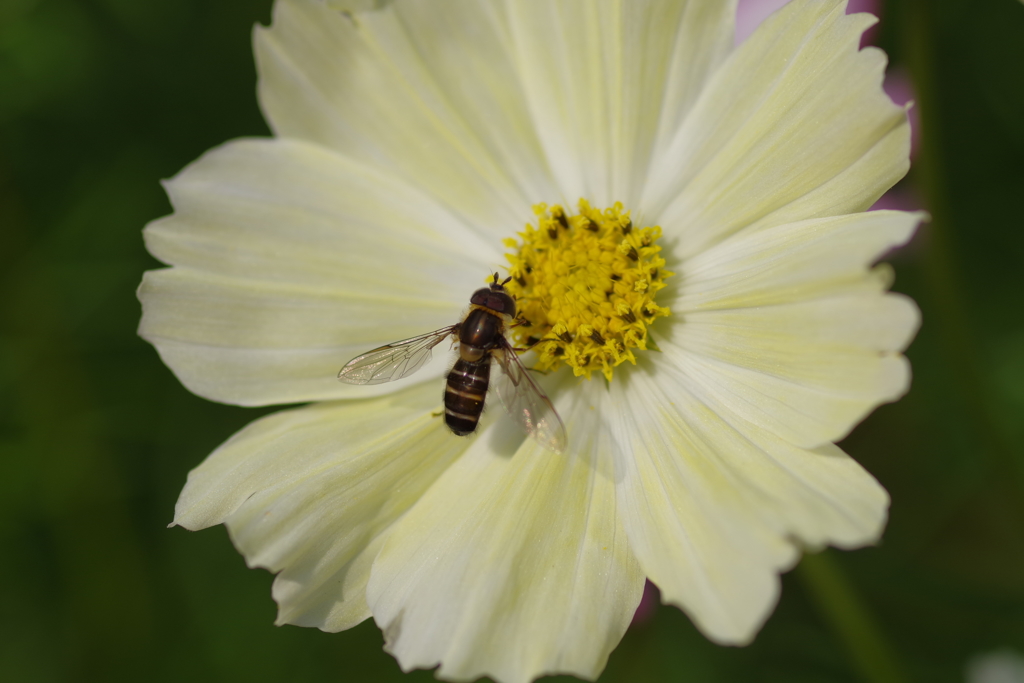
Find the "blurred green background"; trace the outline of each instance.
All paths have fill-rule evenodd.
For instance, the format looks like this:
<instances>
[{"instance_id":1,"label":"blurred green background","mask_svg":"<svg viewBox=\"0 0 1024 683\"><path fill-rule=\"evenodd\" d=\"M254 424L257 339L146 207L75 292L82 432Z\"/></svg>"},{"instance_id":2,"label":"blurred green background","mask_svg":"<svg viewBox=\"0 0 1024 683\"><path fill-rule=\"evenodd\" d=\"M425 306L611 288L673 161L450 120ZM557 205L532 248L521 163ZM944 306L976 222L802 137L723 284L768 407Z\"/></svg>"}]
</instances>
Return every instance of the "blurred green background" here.
<instances>
[{"instance_id":1,"label":"blurred green background","mask_svg":"<svg viewBox=\"0 0 1024 683\"><path fill-rule=\"evenodd\" d=\"M342 635L275 625L269 573L247 569L221 527L197 533L165 528L187 472L236 430L265 412L212 404L189 394L135 334L140 311L134 292L142 272L159 264L144 251L139 229L171 209L157 180L170 176L209 148L233 137L268 134L256 105L251 25L269 22L271 0L0 0L0 574L0 678L4 681L342 681L429 680L431 672L402 676L372 621ZM961 681L967 659L998 648L1024 649L1024 6L1017 0L889 0L875 41L914 79L924 131L916 166L899 190L929 208L935 220L893 258L899 290L918 300L926 322L908 353L914 366L914 389L901 402L878 410L842 445L880 479L894 497L890 524L882 546L850 553L828 551L785 576L781 604L751 647L720 648L705 641L678 610L666 607L630 630L610 662L602 681L750 682Z\"/></svg>"}]
</instances>

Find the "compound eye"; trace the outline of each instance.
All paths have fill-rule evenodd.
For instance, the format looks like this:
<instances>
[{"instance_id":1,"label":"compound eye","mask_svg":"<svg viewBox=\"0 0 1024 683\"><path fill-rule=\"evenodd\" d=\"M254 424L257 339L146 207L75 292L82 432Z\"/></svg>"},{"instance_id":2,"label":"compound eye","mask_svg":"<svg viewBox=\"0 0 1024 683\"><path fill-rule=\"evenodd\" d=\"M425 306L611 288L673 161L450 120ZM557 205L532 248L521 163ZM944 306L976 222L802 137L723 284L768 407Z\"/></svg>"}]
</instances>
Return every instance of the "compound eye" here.
<instances>
[{"instance_id":1,"label":"compound eye","mask_svg":"<svg viewBox=\"0 0 1024 683\"><path fill-rule=\"evenodd\" d=\"M489 307L488 301L492 295L490 289L480 289L475 291L471 298L470 302L471 304Z\"/></svg>"},{"instance_id":2,"label":"compound eye","mask_svg":"<svg viewBox=\"0 0 1024 683\"><path fill-rule=\"evenodd\" d=\"M506 314L514 317L516 308L515 303L511 296L503 291L497 291L480 289L476 291L471 298L471 304L481 306L502 314Z\"/></svg>"},{"instance_id":3,"label":"compound eye","mask_svg":"<svg viewBox=\"0 0 1024 683\"><path fill-rule=\"evenodd\" d=\"M514 315L515 305L511 297L503 292L492 292L483 305L496 312L510 315Z\"/></svg>"},{"instance_id":4,"label":"compound eye","mask_svg":"<svg viewBox=\"0 0 1024 683\"><path fill-rule=\"evenodd\" d=\"M516 318L516 307L515 300L509 295L501 292L500 297L502 300L502 306L501 311L513 318Z\"/></svg>"}]
</instances>

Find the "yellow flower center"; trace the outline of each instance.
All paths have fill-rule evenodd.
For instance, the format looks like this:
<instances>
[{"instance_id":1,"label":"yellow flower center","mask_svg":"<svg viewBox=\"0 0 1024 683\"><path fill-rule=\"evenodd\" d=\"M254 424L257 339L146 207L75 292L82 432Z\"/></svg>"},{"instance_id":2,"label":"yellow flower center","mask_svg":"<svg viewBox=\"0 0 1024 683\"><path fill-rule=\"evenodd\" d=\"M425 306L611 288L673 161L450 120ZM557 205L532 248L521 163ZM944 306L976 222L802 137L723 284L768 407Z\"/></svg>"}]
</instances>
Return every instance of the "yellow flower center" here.
<instances>
[{"instance_id":1,"label":"yellow flower center","mask_svg":"<svg viewBox=\"0 0 1024 683\"><path fill-rule=\"evenodd\" d=\"M538 357L536 369L550 372L565 364L572 368L575 375L590 378L592 372L599 369L610 382L615 367L626 361L637 363L632 349L648 349L648 326L657 318L669 315L669 309L656 305L653 299L671 273L665 270L660 246L654 244L661 235L660 226L636 228L620 203L601 211L581 198L577 215L570 215L560 206L535 205L536 225L528 224L519 239L505 239L505 246L516 251L506 254L512 279L507 288L516 298L520 325L512 329L516 346L534 349Z\"/></svg>"}]
</instances>

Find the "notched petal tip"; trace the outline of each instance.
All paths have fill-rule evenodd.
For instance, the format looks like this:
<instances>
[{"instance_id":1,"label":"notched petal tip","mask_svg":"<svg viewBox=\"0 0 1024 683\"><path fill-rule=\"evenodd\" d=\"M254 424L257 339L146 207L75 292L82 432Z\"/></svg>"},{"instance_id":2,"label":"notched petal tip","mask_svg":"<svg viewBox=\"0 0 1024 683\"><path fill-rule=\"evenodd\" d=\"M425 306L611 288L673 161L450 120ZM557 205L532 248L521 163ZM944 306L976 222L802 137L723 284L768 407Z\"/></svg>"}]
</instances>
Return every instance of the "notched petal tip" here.
<instances>
[{"instance_id":1,"label":"notched petal tip","mask_svg":"<svg viewBox=\"0 0 1024 683\"><path fill-rule=\"evenodd\" d=\"M773 570L773 574L755 604L750 604L744 613L740 613L710 615L706 610L693 609L693 601L689 599L672 599L663 595L662 602L680 609L706 638L717 645L732 647L744 647L753 643L756 637L776 607L781 597L781 584L780 573L787 571L797 564L801 555L794 545L791 559Z\"/></svg>"},{"instance_id":2,"label":"notched petal tip","mask_svg":"<svg viewBox=\"0 0 1024 683\"><path fill-rule=\"evenodd\" d=\"M493 449L491 438L480 438L397 525L375 561L367 595L376 622L385 632L387 647L405 670L439 667L435 676L447 680L473 680L486 674L503 683L526 683L549 673L567 673L587 679L596 678L630 622L643 590L644 581L616 514L612 465L608 456L608 438L591 401L578 401L564 415L570 431L581 436L572 442L570 455L556 456L527 439L513 458Z\"/></svg>"},{"instance_id":3,"label":"notched petal tip","mask_svg":"<svg viewBox=\"0 0 1024 683\"><path fill-rule=\"evenodd\" d=\"M859 48L861 33L876 20L868 14L845 15L842 2L791 2L762 24L750 39L739 46L716 74L672 142L657 161L650 187L645 189L645 204L663 224L674 223L680 235L677 257L688 258L735 232L819 217L853 213L867 209L909 169L910 131L904 109L892 103L882 88L887 59L878 48Z\"/></svg>"},{"instance_id":4,"label":"notched petal tip","mask_svg":"<svg viewBox=\"0 0 1024 683\"><path fill-rule=\"evenodd\" d=\"M899 350L905 350L914 338L919 330L922 323L922 314L920 308L912 298L901 293L895 292L890 292L887 296L899 305L905 308L905 336L898 346Z\"/></svg>"},{"instance_id":5,"label":"notched petal tip","mask_svg":"<svg viewBox=\"0 0 1024 683\"><path fill-rule=\"evenodd\" d=\"M665 601L682 607L707 637L721 644L740 645L750 642L779 599L779 574L795 565L803 548L820 546L857 547L877 541L885 522L889 497L873 477L831 443L815 448L801 447L779 436L770 425L761 426L708 402L709 396L682 384L670 395L663 382L636 374L627 399L637 404L637 410L617 416L619 434L632 456L620 461L625 478L619 494L631 545L647 575L660 586Z\"/></svg>"},{"instance_id":6,"label":"notched petal tip","mask_svg":"<svg viewBox=\"0 0 1024 683\"><path fill-rule=\"evenodd\" d=\"M364 595L372 563L394 520L404 514L463 451L467 443L452 437L432 414L438 400L435 386L413 386L398 395L317 405L277 413L256 421L231 438L191 473L176 506L174 524L194 530L224 522L232 541L250 567L260 567L276 573L272 594L279 607L278 622L309 626L332 632L350 628L370 616Z\"/></svg>"}]
</instances>

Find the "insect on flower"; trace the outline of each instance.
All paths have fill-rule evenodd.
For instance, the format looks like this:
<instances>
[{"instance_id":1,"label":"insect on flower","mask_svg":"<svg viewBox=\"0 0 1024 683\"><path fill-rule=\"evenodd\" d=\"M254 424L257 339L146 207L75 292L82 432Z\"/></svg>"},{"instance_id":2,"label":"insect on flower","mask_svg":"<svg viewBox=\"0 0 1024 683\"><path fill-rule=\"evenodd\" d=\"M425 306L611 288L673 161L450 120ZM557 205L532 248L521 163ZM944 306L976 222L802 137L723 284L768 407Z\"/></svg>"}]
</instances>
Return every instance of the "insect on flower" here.
<instances>
[{"instance_id":1,"label":"insect on flower","mask_svg":"<svg viewBox=\"0 0 1024 683\"><path fill-rule=\"evenodd\" d=\"M504 287L512 278L499 283L499 274L495 273L491 284L474 292L470 300L470 308L462 321L426 334L384 345L352 359L339 372L338 379L351 385L380 384L408 377L423 367L430 358L433 348L451 334L459 345L457 359L447 377L444 399L445 424L457 435L465 436L475 432L489 387L493 358L503 372L496 376L495 390L503 406L518 426L544 446L558 452L563 451L567 442L565 428L550 400L531 377L517 354L517 350L505 335L516 319L516 302Z\"/></svg>"},{"instance_id":2,"label":"insect on flower","mask_svg":"<svg viewBox=\"0 0 1024 683\"><path fill-rule=\"evenodd\" d=\"M343 14L352 0L275 0L273 24L255 31L260 100L274 138L233 140L205 154L166 184L175 212L146 227L146 247L169 267L147 273L138 292L145 312L139 330L187 387L204 398L245 406L301 405L261 418L232 437L191 472L175 508L174 525L194 530L224 523L248 564L273 571L277 622L342 632L372 618L402 669L434 669L442 680L524 683L554 672L595 680L630 624L648 579L714 643L750 643L779 600L780 578L809 549L862 547L880 539L890 500L880 483L835 444L878 405L898 399L911 385L905 350L921 319L914 301L890 291L892 270L876 261L912 236L924 213L866 210L907 172L911 136L906 113L881 91L886 57L860 40L875 18L847 12L847 0L792 0L734 48L735 2L719 0L396 0ZM459 347L444 390L447 428L438 417L439 385L396 378L444 374L428 357L447 337ZM491 386L526 438L477 420ZM336 382L330 370L355 355Z\"/></svg>"}]
</instances>

